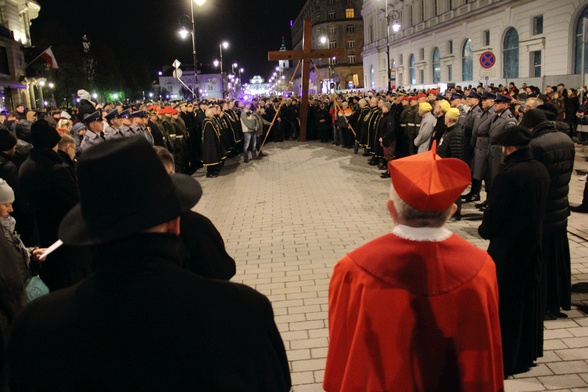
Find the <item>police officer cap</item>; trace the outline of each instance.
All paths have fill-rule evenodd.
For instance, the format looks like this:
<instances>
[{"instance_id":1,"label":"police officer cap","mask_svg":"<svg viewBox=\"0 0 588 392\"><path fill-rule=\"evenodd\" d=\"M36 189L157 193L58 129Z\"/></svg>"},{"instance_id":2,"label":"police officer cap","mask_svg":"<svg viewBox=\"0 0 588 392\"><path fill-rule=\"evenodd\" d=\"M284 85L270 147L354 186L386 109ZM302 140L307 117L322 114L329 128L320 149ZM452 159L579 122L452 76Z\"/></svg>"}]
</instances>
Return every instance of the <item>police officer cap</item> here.
<instances>
[{"instance_id":1,"label":"police officer cap","mask_svg":"<svg viewBox=\"0 0 588 392\"><path fill-rule=\"evenodd\" d=\"M92 122L97 121L101 121L102 119L101 113L100 111L96 111L90 114L85 114L83 117L83 124L84 122L87 126L88 125Z\"/></svg>"},{"instance_id":2,"label":"police officer cap","mask_svg":"<svg viewBox=\"0 0 588 392\"><path fill-rule=\"evenodd\" d=\"M451 96L451 100L457 99L461 99L463 98L462 95L456 93L452 93Z\"/></svg>"},{"instance_id":3,"label":"police officer cap","mask_svg":"<svg viewBox=\"0 0 588 392\"><path fill-rule=\"evenodd\" d=\"M447 99L444 95L438 94L436 96L436 100L435 98L436 101L443 100L447 100Z\"/></svg>"},{"instance_id":4,"label":"police officer cap","mask_svg":"<svg viewBox=\"0 0 588 392\"><path fill-rule=\"evenodd\" d=\"M119 116L121 118L131 118L131 113L130 109L126 109L122 111Z\"/></svg>"},{"instance_id":5,"label":"police officer cap","mask_svg":"<svg viewBox=\"0 0 588 392\"><path fill-rule=\"evenodd\" d=\"M515 147L525 146L529 144L531 137L530 133L528 129L522 126L517 125L507 129L502 133L495 137L492 143L502 146L517 146Z\"/></svg>"},{"instance_id":6,"label":"police officer cap","mask_svg":"<svg viewBox=\"0 0 588 392\"><path fill-rule=\"evenodd\" d=\"M120 118L120 116L117 109L114 109L111 111L105 116L106 120L112 120L110 119Z\"/></svg>"},{"instance_id":7,"label":"police officer cap","mask_svg":"<svg viewBox=\"0 0 588 392\"><path fill-rule=\"evenodd\" d=\"M483 100L487 99L496 100L496 95L490 92L486 91L484 91L481 98Z\"/></svg>"},{"instance_id":8,"label":"police officer cap","mask_svg":"<svg viewBox=\"0 0 588 392\"><path fill-rule=\"evenodd\" d=\"M149 116L145 110L139 110L131 113L131 117L134 118L144 118L149 117Z\"/></svg>"},{"instance_id":9,"label":"police officer cap","mask_svg":"<svg viewBox=\"0 0 588 392\"><path fill-rule=\"evenodd\" d=\"M481 99L482 97L475 91L473 90L469 92L468 98L470 98Z\"/></svg>"},{"instance_id":10,"label":"police officer cap","mask_svg":"<svg viewBox=\"0 0 588 392\"><path fill-rule=\"evenodd\" d=\"M500 93L496 95L495 103L496 102L510 103L511 102L511 98L508 96Z\"/></svg>"}]
</instances>

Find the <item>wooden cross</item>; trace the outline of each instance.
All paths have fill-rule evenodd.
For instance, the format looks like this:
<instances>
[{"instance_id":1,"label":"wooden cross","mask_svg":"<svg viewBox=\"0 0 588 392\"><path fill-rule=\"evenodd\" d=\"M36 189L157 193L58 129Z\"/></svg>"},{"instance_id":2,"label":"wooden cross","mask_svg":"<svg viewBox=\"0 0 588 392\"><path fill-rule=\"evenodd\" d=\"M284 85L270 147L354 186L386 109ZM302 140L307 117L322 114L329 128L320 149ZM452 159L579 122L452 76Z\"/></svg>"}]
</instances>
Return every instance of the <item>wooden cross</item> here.
<instances>
[{"instance_id":1,"label":"wooden cross","mask_svg":"<svg viewBox=\"0 0 588 392\"><path fill-rule=\"evenodd\" d=\"M302 50L280 51L274 51L268 52L268 60L272 61L283 60L302 60L302 84L300 108L300 141L306 141L306 128L308 116L308 103L310 71L310 61L314 58L322 58L343 57L345 53L343 48L331 49L311 49L312 39L312 20L306 17L303 22L303 29Z\"/></svg>"}]
</instances>

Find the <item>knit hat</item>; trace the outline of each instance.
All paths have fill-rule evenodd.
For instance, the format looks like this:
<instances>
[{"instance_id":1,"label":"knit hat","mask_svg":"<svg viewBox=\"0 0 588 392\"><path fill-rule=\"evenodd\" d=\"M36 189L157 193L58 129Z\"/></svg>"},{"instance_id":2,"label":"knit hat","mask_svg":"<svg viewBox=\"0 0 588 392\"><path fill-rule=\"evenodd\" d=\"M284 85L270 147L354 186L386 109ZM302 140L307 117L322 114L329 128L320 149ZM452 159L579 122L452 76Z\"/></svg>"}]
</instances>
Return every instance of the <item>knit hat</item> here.
<instances>
[{"instance_id":1,"label":"knit hat","mask_svg":"<svg viewBox=\"0 0 588 392\"><path fill-rule=\"evenodd\" d=\"M544 111L537 109L530 109L525 111L520 125L527 128L534 128L541 123L547 121Z\"/></svg>"},{"instance_id":2,"label":"knit hat","mask_svg":"<svg viewBox=\"0 0 588 392\"><path fill-rule=\"evenodd\" d=\"M447 112L451 107L450 103L446 100L441 100L437 101L439 105L443 111L443 112L447 113Z\"/></svg>"},{"instance_id":3,"label":"knit hat","mask_svg":"<svg viewBox=\"0 0 588 392\"><path fill-rule=\"evenodd\" d=\"M71 120L69 119L71 119L71 115L66 111L62 111L60 114L60 118L65 119Z\"/></svg>"},{"instance_id":4,"label":"knit hat","mask_svg":"<svg viewBox=\"0 0 588 392\"><path fill-rule=\"evenodd\" d=\"M4 126L2 126L4 125L0 126L0 151L7 151L9 150L16 145L17 141L16 137Z\"/></svg>"},{"instance_id":5,"label":"knit hat","mask_svg":"<svg viewBox=\"0 0 588 392\"><path fill-rule=\"evenodd\" d=\"M389 112L391 109L391 105L392 107L391 103L387 102L386 102L382 105L388 109Z\"/></svg>"},{"instance_id":6,"label":"knit hat","mask_svg":"<svg viewBox=\"0 0 588 392\"><path fill-rule=\"evenodd\" d=\"M47 121L43 120L38 120L31 125L31 140L34 147L44 147L53 148L58 144L61 139L59 134L56 129L51 126Z\"/></svg>"},{"instance_id":7,"label":"knit hat","mask_svg":"<svg viewBox=\"0 0 588 392\"><path fill-rule=\"evenodd\" d=\"M459 109L455 108L451 108L446 112L446 116L454 120L455 120L459 119L460 115Z\"/></svg>"},{"instance_id":8,"label":"knit hat","mask_svg":"<svg viewBox=\"0 0 588 392\"><path fill-rule=\"evenodd\" d=\"M4 179L0 179L0 204L13 203L15 198L13 190L12 189L7 183Z\"/></svg>"},{"instance_id":9,"label":"knit hat","mask_svg":"<svg viewBox=\"0 0 588 392\"><path fill-rule=\"evenodd\" d=\"M441 212L447 210L456 200L464 189L470 184L471 176L469 167L464 161L454 158L442 158L436 155L436 142L434 141L431 150L404 158L389 161L388 166L394 188L399 197L408 205L418 210L426 212Z\"/></svg>"},{"instance_id":10,"label":"knit hat","mask_svg":"<svg viewBox=\"0 0 588 392\"><path fill-rule=\"evenodd\" d=\"M83 89L81 89L77 91L77 94L80 99L88 100L89 101L91 100L91 96L89 92Z\"/></svg>"},{"instance_id":11,"label":"knit hat","mask_svg":"<svg viewBox=\"0 0 588 392\"><path fill-rule=\"evenodd\" d=\"M432 106L427 102L421 102L423 103L419 103L419 110L425 112L430 112L432 110Z\"/></svg>"},{"instance_id":12,"label":"knit hat","mask_svg":"<svg viewBox=\"0 0 588 392\"><path fill-rule=\"evenodd\" d=\"M79 131L83 129L87 129L87 127L84 123L80 122L79 122L75 124L74 124L72 128L72 134L76 135Z\"/></svg>"},{"instance_id":13,"label":"knit hat","mask_svg":"<svg viewBox=\"0 0 588 392\"><path fill-rule=\"evenodd\" d=\"M556 107L549 103L545 103L536 107L538 108L536 109L542 110L546 116L547 120L554 121L556 120L558 115L558 111Z\"/></svg>"}]
</instances>

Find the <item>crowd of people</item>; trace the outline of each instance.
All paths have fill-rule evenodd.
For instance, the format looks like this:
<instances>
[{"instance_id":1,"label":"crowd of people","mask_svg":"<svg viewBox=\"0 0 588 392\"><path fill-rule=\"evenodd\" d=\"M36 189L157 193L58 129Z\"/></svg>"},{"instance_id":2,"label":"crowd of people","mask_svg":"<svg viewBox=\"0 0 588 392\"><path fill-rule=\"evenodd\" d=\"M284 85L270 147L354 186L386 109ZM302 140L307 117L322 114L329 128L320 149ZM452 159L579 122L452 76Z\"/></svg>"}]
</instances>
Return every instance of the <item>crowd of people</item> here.
<instances>
[{"instance_id":1,"label":"crowd of people","mask_svg":"<svg viewBox=\"0 0 588 392\"><path fill-rule=\"evenodd\" d=\"M140 381L132 376L122 384L135 386L163 385L151 361L160 356L170 363L163 373L174 374L174 367L195 361L208 364L196 375L183 374L174 384L232 389L236 385L255 385L258 390L288 390L290 383L286 354L267 299L245 286L203 279L229 280L235 273L235 261L226 253L221 235L207 218L190 210L203 193L197 182L188 176L205 167L207 179L219 176L227 159L243 159L244 163L263 157L262 144L268 141L277 143L301 137L300 104L296 97L142 103L95 104L86 90L78 90L78 107L39 113L18 105L13 112L0 112L0 250L3 288L0 330L5 338L16 317L9 353L15 390L40 390L36 383L50 372L53 381L69 390L89 385L88 378L107 388L122 381L113 375L97 381L90 376L90 368L109 376L122 357L136 360L138 374L151 375ZM543 351L543 319L565 318L571 307L571 270L567 230L569 185L575 158L575 142L588 144L588 96L581 103L577 91L561 85L541 91L534 86L508 85L420 91L402 90L310 96L306 139L333 144L369 158L367 163L382 170L381 177L393 180L388 207L396 227L393 233L346 256L336 267L331 285L329 310L331 343L325 376L326 390L361 389L361 385L399 385L400 379L379 368L385 365L405 367L406 390L426 390L435 383L473 391L499 391L504 377L527 371ZM460 220L462 203L475 203L484 216L478 234L491 242L486 254L444 229L447 222ZM384 318L373 321L378 325L352 328L362 317L348 309L362 309L366 318L383 311L381 298L361 294L372 286L392 299L403 292L415 297L398 303L392 315L411 313L409 332L401 325L387 331L395 321ZM436 322L434 315L458 304L471 313L473 306L462 298L473 293L481 299L480 307L488 311L474 322L479 326L474 337L456 326L462 316ZM31 369L26 362L35 345L46 346L43 319L56 313L49 332L71 343L62 353L55 347L45 347L40 369ZM134 339L153 341L178 332L164 324L193 326L205 319L212 324L196 339L183 334L160 340L141 359ZM27 281L38 274L53 294L33 301L19 317L27 302ZM403 350L422 356L417 365L405 363L403 357L381 360L406 335L414 338ZM425 263L415 267L406 262L391 272L385 259L404 260L412 256L444 265L442 273ZM209 361L219 342L231 336L223 345L248 347L232 360L228 354ZM168 317L155 323L165 332L156 335L146 319L151 311L144 298ZM364 340L367 333L390 343L378 346L381 354L353 342ZM215 362L231 363L233 377L222 380ZM450 355L442 331L463 344ZM463 373L445 370L466 364L465 355L477 365ZM197 303L169 306L172 298L198 298ZM122 356L107 366L108 344ZM65 243L41 262L42 254L59 240ZM90 326L97 342L84 342L82 331ZM100 352L96 357L76 360L77 351ZM425 381L414 366L433 369ZM180 355L163 355L167 342ZM221 298L217 311L205 298ZM587 212L584 202L573 211ZM169 269L167 259L182 269ZM476 341L480 347L466 355ZM187 348L200 353L192 358ZM419 381L406 381L407 373ZM149 260L148 268L136 261ZM357 287L345 285L351 279Z\"/></svg>"}]
</instances>

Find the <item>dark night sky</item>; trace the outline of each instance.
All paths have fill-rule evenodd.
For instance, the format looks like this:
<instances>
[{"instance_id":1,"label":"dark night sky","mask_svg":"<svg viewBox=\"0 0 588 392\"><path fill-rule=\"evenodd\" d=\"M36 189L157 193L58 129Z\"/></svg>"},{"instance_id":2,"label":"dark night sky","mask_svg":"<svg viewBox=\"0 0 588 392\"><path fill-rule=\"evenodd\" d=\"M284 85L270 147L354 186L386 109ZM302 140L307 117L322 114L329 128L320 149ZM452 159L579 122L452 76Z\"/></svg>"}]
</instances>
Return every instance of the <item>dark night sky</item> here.
<instances>
[{"instance_id":1,"label":"dark night sky","mask_svg":"<svg viewBox=\"0 0 588 392\"><path fill-rule=\"evenodd\" d=\"M57 21L72 34L81 38L85 32L91 41L100 40L112 45L120 56L124 56L125 49L134 46L144 54L154 75L163 65L170 64L177 58L183 63L192 63L192 47L190 37L182 41L177 32L180 27L179 21L183 14L190 15L190 0L105 0L91 1L69 0L38 0L41 7L40 16L32 22L31 30L33 41L42 34L50 36L51 32L40 30L44 23L52 20ZM291 46L289 21L295 19L306 0L265 1L259 0L207 0L202 7L194 5L196 26L196 45L199 63L210 63L219 57L219 44L226 39L231 46L223 51L224 71L230 70L230 65L235 62L245 69L244 80L258 74L266 79L278 63L267 61L267 51L279 49L282 35L286 36L287 47Z\"/></svg>"}]
</instances>

